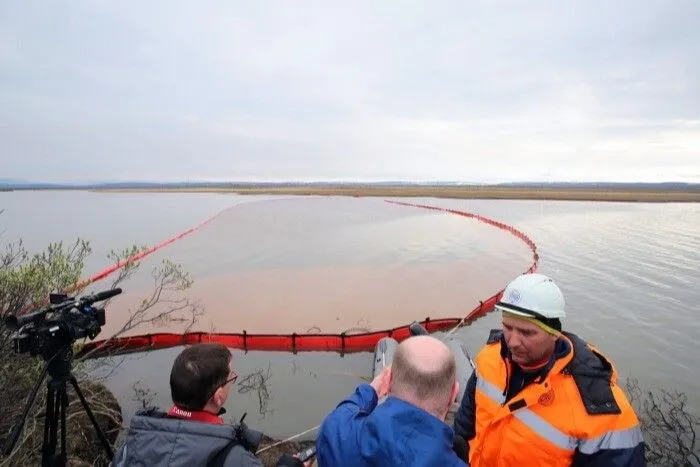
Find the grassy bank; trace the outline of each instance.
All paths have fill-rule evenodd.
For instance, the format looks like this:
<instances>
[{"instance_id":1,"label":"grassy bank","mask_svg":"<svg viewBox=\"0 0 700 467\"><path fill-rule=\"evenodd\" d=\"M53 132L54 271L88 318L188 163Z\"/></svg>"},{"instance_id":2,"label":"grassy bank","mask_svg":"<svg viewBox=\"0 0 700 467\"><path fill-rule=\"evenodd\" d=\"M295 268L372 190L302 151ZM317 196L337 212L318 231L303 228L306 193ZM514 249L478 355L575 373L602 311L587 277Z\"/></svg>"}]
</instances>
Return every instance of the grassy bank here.
<instances>
[{"instance_id":1,"label":"grassy bank","mask_svg":"<svg viewBox=\"0 0 700 467\"><path fill-rule=\"evenodd\" d=\"M189 187L167 188L115 188L94 190L102 192L118 192L165 193L169 192L186 193L231 193L247 195L350 196L363 197L419 197L465 199L556 200L585 201L646 202L700 202L700 190L655 190L631 188L627 189L581 188L541 188L474 186L399 186L383 187L363 186L313 187L301 186L269 187Z\"/></svg>"}]
</instances>

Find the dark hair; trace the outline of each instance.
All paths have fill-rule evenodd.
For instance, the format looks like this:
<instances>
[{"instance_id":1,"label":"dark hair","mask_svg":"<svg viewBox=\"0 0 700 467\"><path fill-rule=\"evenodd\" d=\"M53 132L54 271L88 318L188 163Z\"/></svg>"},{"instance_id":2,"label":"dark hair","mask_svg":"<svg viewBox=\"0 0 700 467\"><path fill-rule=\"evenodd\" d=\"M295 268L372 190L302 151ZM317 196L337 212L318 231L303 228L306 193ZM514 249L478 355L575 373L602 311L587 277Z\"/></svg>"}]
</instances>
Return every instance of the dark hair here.
<instances>
[{"instance_id":1,"label":"dark hair","mask_svg":"<svg viewBox=\"0 0 700 467\"><path fill-rule=\"evenodd\" d=\"M170 378L171 396L175 404L182 409L194 411L202 409L213 395L215 391L225 383L229 375L230 370L229 366L232 356L228 348L224 345L212 343L204 343L190 346L181 352L176 358L171 371Z\"/></svg>"}]
</instances>

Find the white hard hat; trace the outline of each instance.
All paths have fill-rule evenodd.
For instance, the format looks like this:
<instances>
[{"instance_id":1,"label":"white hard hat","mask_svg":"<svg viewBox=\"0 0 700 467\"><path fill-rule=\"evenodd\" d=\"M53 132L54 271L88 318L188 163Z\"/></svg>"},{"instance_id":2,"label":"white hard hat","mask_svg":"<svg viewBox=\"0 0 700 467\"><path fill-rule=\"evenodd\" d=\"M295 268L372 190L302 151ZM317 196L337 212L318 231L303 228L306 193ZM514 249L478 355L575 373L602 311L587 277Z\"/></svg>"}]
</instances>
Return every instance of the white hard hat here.
<instances>
[{"instance_id":1,"label":"white hard hat","mask_svg":"<svg viewBox=\"0 0 700 467\"><path fill-rule=\"evenodd\" d=\"M494 307L500 311L531 318L557 319L566 317L564 296L559 288L551 278L542 274L534 273L527 273L516 278L507 285L500 300Z\"/></svg>"}]
</instances>

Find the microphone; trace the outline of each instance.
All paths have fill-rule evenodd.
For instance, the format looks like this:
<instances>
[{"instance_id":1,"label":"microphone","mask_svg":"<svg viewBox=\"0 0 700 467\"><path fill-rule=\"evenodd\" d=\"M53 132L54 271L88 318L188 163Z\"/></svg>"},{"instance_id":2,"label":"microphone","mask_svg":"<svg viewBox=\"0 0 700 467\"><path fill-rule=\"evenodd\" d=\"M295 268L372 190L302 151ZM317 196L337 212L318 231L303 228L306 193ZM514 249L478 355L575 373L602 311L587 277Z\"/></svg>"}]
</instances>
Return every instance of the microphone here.
<instances>
[{"instance_id":1,"label":"microphone","mask_svg":"<svg viewBox=\"0 0 700 467\"><path fill-rule=\"evenodd\" d=\"M83 297L81 301L91 303L104 300L120 294L121 294L123 289L119 288L112 289L103 291L90 295L86 297Z\"/></svg>"}]
</instances>

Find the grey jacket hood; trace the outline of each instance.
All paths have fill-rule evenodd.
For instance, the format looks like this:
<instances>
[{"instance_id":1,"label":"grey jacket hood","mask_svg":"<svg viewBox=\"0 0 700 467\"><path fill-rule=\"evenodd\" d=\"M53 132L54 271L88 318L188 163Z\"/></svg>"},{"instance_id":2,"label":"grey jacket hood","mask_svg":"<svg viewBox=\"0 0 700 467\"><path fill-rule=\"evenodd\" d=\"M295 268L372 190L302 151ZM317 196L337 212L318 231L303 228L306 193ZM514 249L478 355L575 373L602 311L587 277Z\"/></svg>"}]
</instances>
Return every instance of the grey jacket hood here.
<instances>
[{"instance_id":1,"label":"grey jacket hood","mask_svg":"<svg viewBox=\"0 0 700 467\"><path fill-rule=\"evenodd\" d=\"M204 466L235 438L234 426L228 425L218 425L166 417L161 413L137 414L132 418L125 442L115 455L112 463L114 467L137 466L150 466L187 467ZM227 457L224 465L228 467L263 466L262 462L240 444L233 447Z\"/></svg>"}]
</instances>

